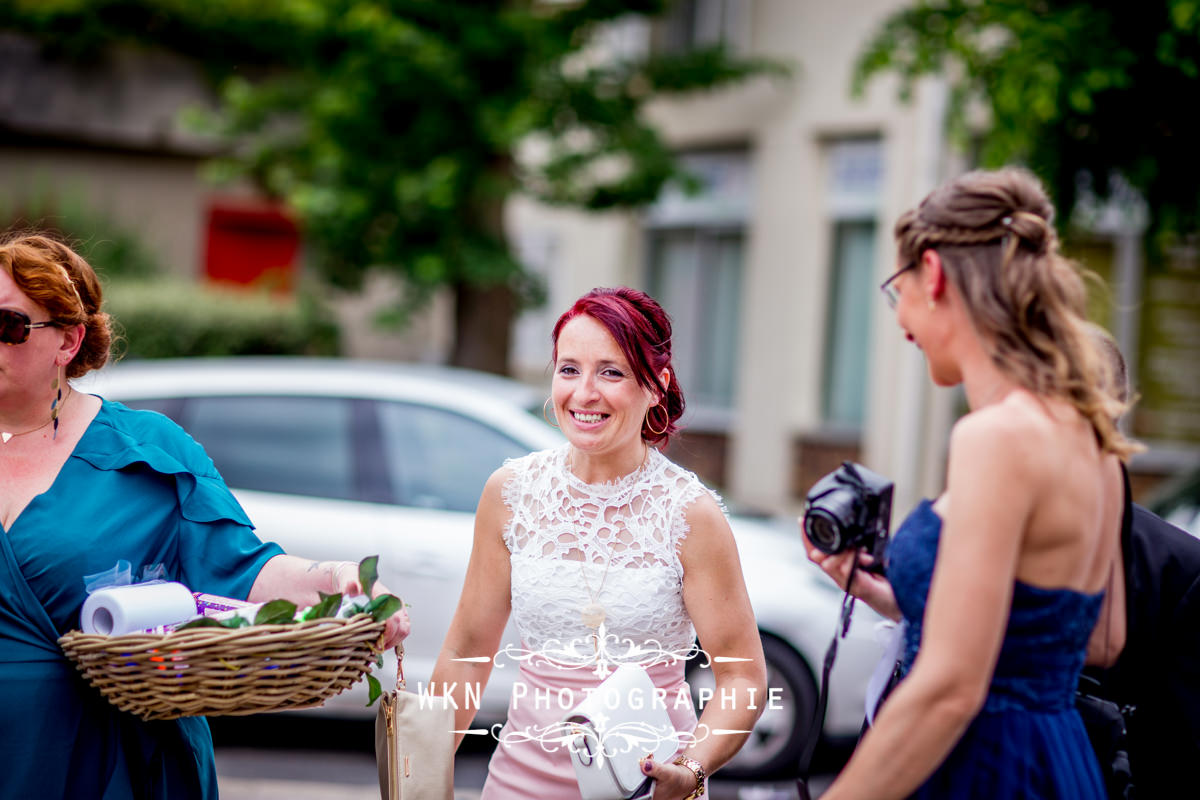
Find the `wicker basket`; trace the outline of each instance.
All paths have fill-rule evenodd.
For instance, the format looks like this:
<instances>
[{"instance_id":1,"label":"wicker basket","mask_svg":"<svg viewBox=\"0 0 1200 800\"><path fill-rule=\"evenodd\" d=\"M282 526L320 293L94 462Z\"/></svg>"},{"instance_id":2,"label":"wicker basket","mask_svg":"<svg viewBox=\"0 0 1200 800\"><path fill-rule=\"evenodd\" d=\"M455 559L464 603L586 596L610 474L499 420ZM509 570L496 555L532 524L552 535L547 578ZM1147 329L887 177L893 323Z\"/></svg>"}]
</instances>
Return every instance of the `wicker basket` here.
<instances>
[{"instance_id":1,"label":"wicker basket","mask_svg":"<svg viewBox=\"0 0 1200 800\"><path fill-rule=\"evenodd\" d=\"M237 629L199 628L159 635L131 634L115 636L70 632L59 639L59 644L89 682L113 704L146 720L198 716L240 715L316 706L360 680L370 669L378 655L385 622L374 622L367 613L348 618L327 618L286 625L259 625Z\"/></svg>"}]
</instances>

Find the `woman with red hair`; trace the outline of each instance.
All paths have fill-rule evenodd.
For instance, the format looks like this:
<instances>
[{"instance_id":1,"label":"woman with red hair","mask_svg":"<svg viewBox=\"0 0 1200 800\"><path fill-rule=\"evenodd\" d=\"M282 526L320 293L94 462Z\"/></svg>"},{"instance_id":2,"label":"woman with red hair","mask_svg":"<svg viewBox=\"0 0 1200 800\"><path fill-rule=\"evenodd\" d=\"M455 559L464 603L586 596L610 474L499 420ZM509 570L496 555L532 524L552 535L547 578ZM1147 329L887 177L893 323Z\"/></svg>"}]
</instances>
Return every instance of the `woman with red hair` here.
<instances>
[{"instance_id":1,"label":"woman with red hair","mask_svg":"<svg viewBox=\"0 0 1200 800\"><path fill-rule=\"evenodd\" d=\"M495 654L510 613L520 633L523 652L555 656L522 660L520 677L483 792L483 800L580 797L568 749L547 737L565 713L559 698L567 691L576 703L600 682L597 666L639 661L639 653L666 656L642 662L667 705L681 747L667 763L644 762L643 773L654 780L658 800L699 797L707 777L737 752L755 721L766 689L764 660L733 537L717 496L659 452L675 431L685 403L671 364L671 324L664 310L647 294L628 288L592 290L560 317L553 331L553 382L547 405L568 440L564 446L508 461L487 482L477 512L474 544L461 599L434 673L433 684L457 695L456 729L467 729L475 711L466 701L466 686L486 683ZM717 691L697 722L686 688L683 668L697 637L708 656L732 659L712 662ZM556 699L551 704L534 702L537 691Z\"/></svg>"},{"instance_id":2,"label":"woman with red hair","mask_svg":"<svg viewBox=\"0 0 1200 800\"><path fill-rule=\"evenodd\" d=\"M58 798L217 797L213 747L207 723L202 717L144 721L113 706L85 682L57 645L58 637L77 626L86 594L84 578L127 560L135 576L159 565L166 579L180 581L195 591L260 602L282 597L302 605L316 603L320 592L360 592L356 571L350 562L313 562L282 553L277 545L260 541L246 515L199 444L166 417L76 391L69 382L107 363L112 339L110 316L102 310L102 287L92 267L65 244L41 235L14 235L0 240L0 571L0 796ZM408 634L408 617L402 610L388 620L385 637L389 647Z\"/></svg>"}]
</instances>

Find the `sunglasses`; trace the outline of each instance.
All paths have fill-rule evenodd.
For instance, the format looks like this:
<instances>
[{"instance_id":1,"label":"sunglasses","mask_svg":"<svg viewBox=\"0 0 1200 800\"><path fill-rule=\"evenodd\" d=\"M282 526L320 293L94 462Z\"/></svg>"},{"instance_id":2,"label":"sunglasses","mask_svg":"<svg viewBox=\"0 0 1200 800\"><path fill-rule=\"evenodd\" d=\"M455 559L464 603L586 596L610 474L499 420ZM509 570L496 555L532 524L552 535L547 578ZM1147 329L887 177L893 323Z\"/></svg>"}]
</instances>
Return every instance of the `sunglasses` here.
<instances>
[{"instance_id":1,"label":"sunglasses","mask_svg":"<svg viewBox=\"0 0 1200 800\"><path fill-rule=\"evenodd\" d=\"M900 294L898 288L893 284L901 275L917 266L918 261L913 261L898 270L888 277L880 286L880 290L884 295L890 308L894 310L898 303Z\"/></svg>"},{"instance_id":2,"label":"sunglasses","mask_svg":"<svg viewBox=\"0 0 1200 800\"><path fill-rule=\"evenodd\" d=\"M60 323L52 320L34 323L28 315L20 311L11 309L0 309L0 342L11 346L21 344L27 341L32 329L47 327L60 327Z\"/></svg>"}]
</instances>

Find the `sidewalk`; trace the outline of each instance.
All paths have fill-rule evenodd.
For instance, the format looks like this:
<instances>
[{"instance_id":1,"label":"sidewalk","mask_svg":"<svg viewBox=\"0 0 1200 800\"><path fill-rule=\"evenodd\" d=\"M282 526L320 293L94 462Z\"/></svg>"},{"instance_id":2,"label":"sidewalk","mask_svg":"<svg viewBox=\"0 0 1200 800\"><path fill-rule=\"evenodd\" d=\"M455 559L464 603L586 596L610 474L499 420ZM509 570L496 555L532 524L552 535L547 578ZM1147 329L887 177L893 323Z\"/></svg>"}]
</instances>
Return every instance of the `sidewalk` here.
<instances>
[{"instance_id":1,"label":"sidewalk","mask_svg":"<svg viewBox=\"0 0 1200 800\"><path fill-rule=\"evenodd\" d=\"M379 796L377 769L373 754L363 752L309 751L240 747L217 749L217 764L219 791L222 800L377 800ZM753 784L718 779L711 781L707 798L714 800L797 800L798 796L792 781ZM485 755L469 753L456 760L456 800L478 800L486 776L487 760ZM830 776L820 776L811 785L815 798L828 787Z\"/></svg>"},{"instance_id":2,"label":"sidewalk","mask_svg":"<svg viewBox=\"0 0 1200 800\"><path fill-rule=\"evenodd\" d=\"M219 789L221 800L379 800L380 795L378 786L350 785L343 783L329 783L295 780L279 780L244 778L219 778ZM455 790L455 800L478 800L480 794L478 790Z\"/></svg>"},{"instance_id":3,"label":"sidewalk","mask_svg":"<svg viewBox=\"0 0 1200 800\"><path fill-rule=\"evenodd\" d=\"M220 778L219 785L221 800L379 800L378 786L354 785L295 780L278 780L247 778ZM794 789L787 785L744 787L738 788L713 784L708 795L715 800L796 800L797 795ZM478 800L480 793L477 789L456 789L455 800ZM814 788L817 798L827 784L822 783Z\"/></svg>"}]
</instances>

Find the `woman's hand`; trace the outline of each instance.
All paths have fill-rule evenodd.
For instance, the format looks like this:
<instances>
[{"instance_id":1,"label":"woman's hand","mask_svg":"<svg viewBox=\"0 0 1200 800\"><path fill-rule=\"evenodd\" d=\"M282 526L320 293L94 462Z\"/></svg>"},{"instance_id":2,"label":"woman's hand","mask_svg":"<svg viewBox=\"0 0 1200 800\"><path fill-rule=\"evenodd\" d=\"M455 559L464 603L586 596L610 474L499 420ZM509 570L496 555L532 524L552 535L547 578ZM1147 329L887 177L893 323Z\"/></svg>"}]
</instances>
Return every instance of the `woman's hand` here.
<instances>
[{"instance_id":1,"label":"woman's hand","mask_svg":"<svg viewBox=\"0 0 1200 800\"><path fill-rule=\"evenodd\" d=\"M358 576L358 565L353 562L343 562L335 568L333 575L333 589L347 597L364 594ZM401 606L399 610L386 620L385 626L383 648L392 649L411 633L411 623L405 608ZM376 581L373 588L373 597L382 594L396 594L380 582Z\"/></svg>"},{"instance_id":2,"label":"woman's hand","mask_svg":"<svg viewBox=\"0 0 1200 800\"><path fill-rule=\"evenodd\" d=\"M858 552L859 569L856 570L850 593L864 602L882 616L897 621L902 618L890 583L885 576L862 569L874 563L874 557L864 550ZM801 519L800 530L809 559L831 577L840 588L846 590L854 560L854 553L848 550L834 555L828 554L812 545L808 539Z\"/></svg>"},{"instance_id":3,"label":"woman's hand","mask_svg":"<svg viewBox=\"0 0 1200 800\"><path fill-rule=\"evenodd\" d=\"M696 773L686 767L672 763L658 763L648 759L642 762L642 773L655 781L654 796L655 800L681 800L690 796L697 789Z\"/></svg>"},{"instance_id":4,"label":"woman's hand","mask_svg":"<svg viewBox=\"0 0 1200 800\"><path fill-rule=\"evenodd\" d=\"M267 561L261 569L247 597L250 602L266 602L279 598L286 599L300 606L310 606L320 601L320 593L332 594L339 593L346 597L364 594L358 578L359 564L349 561L315 561L281 553ZM384 634L384 648L394 647L409 634L411 625L406 611L402 608L386 620ZM373 595L384 593L395 594L377 580L373 588Z\"/></svg>"}]
</instances>

